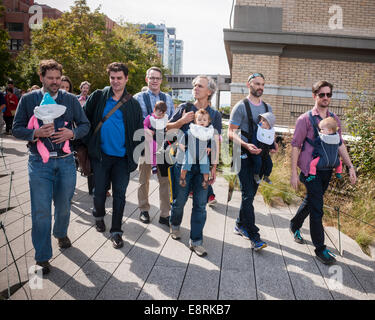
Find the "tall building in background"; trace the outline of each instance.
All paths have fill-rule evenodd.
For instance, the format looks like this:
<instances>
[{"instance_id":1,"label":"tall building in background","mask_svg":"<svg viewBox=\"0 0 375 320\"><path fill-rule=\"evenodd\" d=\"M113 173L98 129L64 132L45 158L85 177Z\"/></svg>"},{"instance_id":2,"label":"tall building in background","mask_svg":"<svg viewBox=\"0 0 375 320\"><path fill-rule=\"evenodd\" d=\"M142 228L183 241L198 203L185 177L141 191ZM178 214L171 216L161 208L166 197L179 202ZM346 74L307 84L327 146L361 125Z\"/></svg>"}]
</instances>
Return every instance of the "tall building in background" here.
<instances>
[{"instance_id":1,"label":"tall building in background","mask_svg":"<svg viewBox=\"0 0 375 320\"><path fill-rule=\"evenodd\" d=\"M156 25L151 23L143 24L139 25L141 34L146 34L150 35L155 42L159 53L162 60L163 65L170 70L171 74L178 74L182 73L183 41L176 39L176 28L168 28L163 24Z\"/></svg>"},{"instance_id":2,"label":"tall building in background","mask_svg":"<svg viewBox=\"0 0 375 320\"><path fill-rule=\"evenodd\" d=\"M169 40L169 70L170 68L172 74L181 74L183 73L182 69L183 63L183 40L177 40L173 38Z\"/></svg>"}]
</instances>

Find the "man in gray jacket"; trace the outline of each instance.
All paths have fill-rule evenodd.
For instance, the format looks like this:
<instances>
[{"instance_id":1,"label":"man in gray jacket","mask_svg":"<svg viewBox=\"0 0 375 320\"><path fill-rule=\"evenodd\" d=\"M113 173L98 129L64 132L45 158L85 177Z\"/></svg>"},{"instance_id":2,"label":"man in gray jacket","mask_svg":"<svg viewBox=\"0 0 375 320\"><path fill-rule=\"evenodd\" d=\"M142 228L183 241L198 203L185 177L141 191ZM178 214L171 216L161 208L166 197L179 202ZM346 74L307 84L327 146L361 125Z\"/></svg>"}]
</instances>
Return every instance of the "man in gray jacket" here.
<instances>
[{"instance_id":1,"label":"man in gray jacket","mask_svg":"<svg viewBox=\"0 0 375 320\"><path fill-rule=\"evenodd\" d=\"M52 218L51 209L52 199L54 204L54 219L53 234L58 240L59 248L67 248L72 245L67 235L67 231L69 223L71 203L76 183L76 169L70 141L84 137L89 131L90 125L76 97L69 93L59 89L62 75L62 66L54 60L42 60L39 66L40 80L43 86L40 90L33 91L23 96L19 103L13 124L13 135L17 138L28 141L28 146L30 154L28 163L32 224L32 240L35 251L36 264L41 267L44 275L50 272L49 260L52 256L51 233L51 222ZM34 115L34 108L40 105L47 92L57 104L67 107L65 112L51 123L45 124L40 120L35 120L34 125L31 129L29 122ZM41 145L46 152L41 153Z\"/></svg>"}]
</instances>

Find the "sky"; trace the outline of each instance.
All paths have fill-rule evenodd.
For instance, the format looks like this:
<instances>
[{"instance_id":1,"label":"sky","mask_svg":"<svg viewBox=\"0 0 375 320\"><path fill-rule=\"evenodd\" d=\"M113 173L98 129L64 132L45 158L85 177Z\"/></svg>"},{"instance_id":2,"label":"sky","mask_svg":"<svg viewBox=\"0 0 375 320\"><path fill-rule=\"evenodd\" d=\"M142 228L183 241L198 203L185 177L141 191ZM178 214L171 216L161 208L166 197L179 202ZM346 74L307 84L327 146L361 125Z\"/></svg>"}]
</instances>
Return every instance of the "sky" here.
<instances>
[{"instance_id":1,"label":"sky","mask_svg":"<svg viewBox=\"0 0 375 320\"><path fill-rule=\"evenodd\" d=\"M150 22L156 24L164 23L168 27L176 27L176 38L184 41L183 70L183 74L230 74L228 62L225 51L223 37L223 28L229 28L229 21L232 4L232 0L105 0L87 0L87 3L92 11L101 5L100 11L116 22L121 19L131 23L146 23ZM68 11L73 4L74 6L74 0L37 0L36 2L40 4L45 4L63 11Z\"/></svg>"}]
</instances>

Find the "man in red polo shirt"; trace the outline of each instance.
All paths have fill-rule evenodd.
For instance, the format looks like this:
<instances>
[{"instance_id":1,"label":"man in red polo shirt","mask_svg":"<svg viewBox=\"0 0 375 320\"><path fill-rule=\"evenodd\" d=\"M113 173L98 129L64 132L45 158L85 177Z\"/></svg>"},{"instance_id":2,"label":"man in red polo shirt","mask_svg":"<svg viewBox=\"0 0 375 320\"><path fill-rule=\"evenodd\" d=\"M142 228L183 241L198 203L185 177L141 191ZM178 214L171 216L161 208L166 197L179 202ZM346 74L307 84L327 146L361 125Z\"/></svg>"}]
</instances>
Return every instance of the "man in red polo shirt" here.
<instances>
[{"instance_id":1,"label":"man in red polo shirt","mask_svg":"<svg viewBox=\"0 0 375 320\"><path fill-rule=\"evenodd\" d=\"M316 178L311 181L306 181L314 147L305 139L314 140L314 129L310 120L309 111L298 118L296 124L295 130L292 142L291 169L291 184L293 188L297 189L298 185L298 179L306 185L307 194L295 216L291 221L290 226L290 230L293 235L296 242L301 243L305 243L300 233L300 229L307 216L310 215L310 232L316 255L319 260L325 264L331 264L336 261L333 254L328 250L324 244L324 231L322 221L323 213L323 197L325 192L328 187L332 173L332 169L321 170L317 170ZM339 154L343 163L349 167L349 178L351 183L355 185L356 179L356 174L345 145L341 135L341 125L340 121L336 115L327 111L331 101L333 85L326 81L319 81L313 85L312 89L315 105L311 111L312 119L317 126L320 121L326 117L333 116L338 124L341 143L340 141ZM301 171L298 178L297 165Z\"/></svg>"}]
</instances>

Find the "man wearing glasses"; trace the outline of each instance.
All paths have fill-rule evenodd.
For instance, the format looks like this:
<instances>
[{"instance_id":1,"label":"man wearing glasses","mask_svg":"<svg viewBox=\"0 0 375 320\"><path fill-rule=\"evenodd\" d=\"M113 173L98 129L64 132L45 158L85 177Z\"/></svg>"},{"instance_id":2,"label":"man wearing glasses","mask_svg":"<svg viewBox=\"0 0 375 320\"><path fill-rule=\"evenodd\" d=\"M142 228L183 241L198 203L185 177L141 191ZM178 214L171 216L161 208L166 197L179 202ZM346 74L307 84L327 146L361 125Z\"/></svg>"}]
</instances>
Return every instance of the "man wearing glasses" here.
<instances>
[{"instance_id":1,"label":"man wearing glasses","mask_svg":"<svg viewBox=\"0 0 375 320\"><path fill-rule=\"evenodd\" d=\"M156 67L152 67L147 70L145 80L147 84L148 88L146 91L137 93L133 98L137 99L141 106L144 119L153 112L156 102L163 101L167 104L167 114L169 119L171 118L174 112L174 105L171 96L161 91L160 89L162 82L162 72L160 68ZM138 206L141 212L140 215L140 220L144 223L150 223L150 218L149 214L150 206L148 198L149 192L149 182L151 174L151 163L147 163L144 157L140 159L139 166L139 177L138 200ZM159 223L169 226L170 196L170 189L168 176L165 177L161 175L158 169L159 190L160 208L160 216Z\"/></svg>"},{"instance_id":2,"label":"man wearing glasses","mask_svg":"<svg viewBox=\"0 0 375 320\"><path fill-rule=\"evenodd\" d=\"M259 154L263 151L251 143L252 138L252 134L258 123L259 115L268 112L272 112L272 108L261 100L264 89L265 82L264 77L261 73L254 73L248 77L247 87L249 88L249 94L245 99L238 102L232 110L229 121L228 136L233 143L241 146L241 154L240 159L236 159L234 154L233 162L241 166L237 169L240 183L242 197L239 215L236 222L234 232L251 241L251 247L256 251L266 248L267 244L260 239L259 229L255 224L255 217L253 203L255 195L259 186L254 179L254 166L251 158L251 154ZM260 176L263 176L262 170Z\"/></svg>"},{"instance_id":3,"label":"man wearing glasses","mask_svg":"<svg viewBox=\"0 0 375 320\"><path fill-rule=\"evenodd\" d=\"M323 197L325 192L328 187L332 173L332 169L321 170L317 170L315 179L310 181L306 180L309 172L309 168L314 148L309 142L314 140L315 136L313 125L317 126L321 120L330 116L335 118L338 125L338 132L340 136L340 140L339 154L342 160L349 168L349 178L351 183L355 185L356 179L356 174L341 135L341 125L340 121L336 115L328 111L329 106L331 101L333 85L326 81L319 81L312 86L312 94L315 104L311 111L306 112L297 119L292 144L291 167L291 184L293 188L297 189L298 185L298 180L305 184L307 192L306 196L290 224L290 230L293 235L294 239L297 243L305 243L299 231L306 217L310 214L310 232L312 241L315 247L315 254L320 261L325 264L331 264L336 262L333 254L328 250L324 244L324 231L322 221L323 213ZM297 165L301 171L298 178Z\"/></svg>"}]
</instances>

